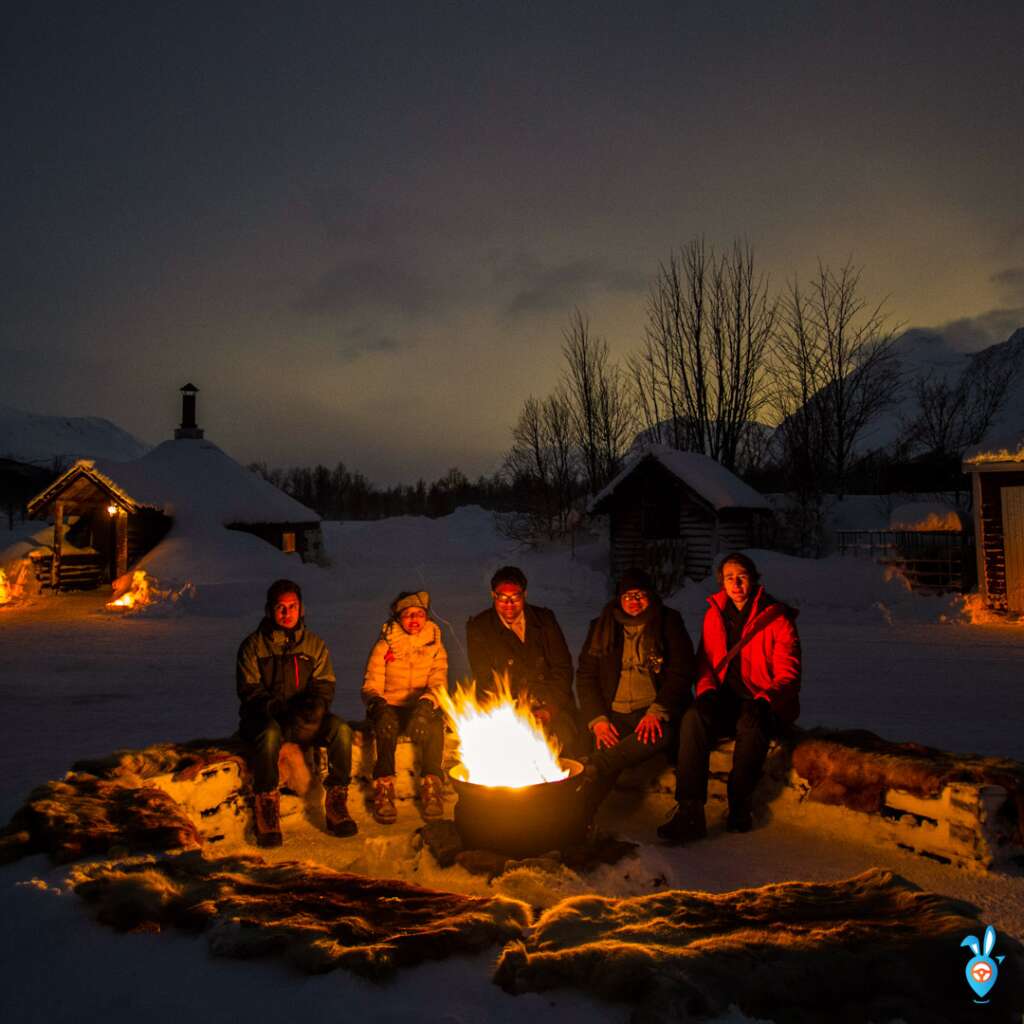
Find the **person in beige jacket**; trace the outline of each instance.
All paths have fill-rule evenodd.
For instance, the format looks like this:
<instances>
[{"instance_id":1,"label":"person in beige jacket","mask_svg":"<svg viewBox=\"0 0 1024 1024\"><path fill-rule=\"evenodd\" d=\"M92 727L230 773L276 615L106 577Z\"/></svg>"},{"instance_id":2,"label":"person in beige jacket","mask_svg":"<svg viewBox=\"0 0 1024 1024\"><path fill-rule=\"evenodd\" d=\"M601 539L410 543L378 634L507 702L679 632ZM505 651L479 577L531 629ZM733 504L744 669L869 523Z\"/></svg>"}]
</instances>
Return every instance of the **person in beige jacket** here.
<instances>
[{"instance_id":1,"label":"person in beige jacket","mask_svg":"<svg viewBox=\"0 0 1024 1024\"><path fill-rule=\"evenodd\" d=\"M397 818L394 786L396 745L399 734L404 731L419 748L421 773L420 800L423 817L429 820L443 817L442 761L444 737L444 718L437 695L447 688L448 659L439 628L429 617L429 594L425 591L401 593L392 604L391 613L371 651L366 666L362 694L376 742L375 785L373 812L375 819L382 824L392 824Z\"/></svg>"}]
</instances>

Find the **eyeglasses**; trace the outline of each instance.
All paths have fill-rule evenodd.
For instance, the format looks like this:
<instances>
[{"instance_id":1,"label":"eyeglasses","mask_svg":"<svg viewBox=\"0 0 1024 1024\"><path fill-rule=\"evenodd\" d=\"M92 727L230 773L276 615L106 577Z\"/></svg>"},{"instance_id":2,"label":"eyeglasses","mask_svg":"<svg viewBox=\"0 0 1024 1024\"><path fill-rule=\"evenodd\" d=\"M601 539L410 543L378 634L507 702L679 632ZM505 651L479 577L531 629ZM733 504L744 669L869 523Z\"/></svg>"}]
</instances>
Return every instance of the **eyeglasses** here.
<instances>
[{"instance_id":1,"label":"eyeglasses","mask_svg":"<svg viewBox=\"0 0 1024 1024\"><path fill-rule=\"evenodd\" d=\"M640 602L648 600L648 595L646 591L640 590L633 590L622 593L621 599L632 602Z\"/></svg>"},{"instance_id":2,"label":"eyeglasses","mask_svg":"<svg viewBox=\"0 0 1024 1024\"><path fill-rule=\"evenodd\" d=\"M524 592L521 591L514 594L505 594L492 592L493 599L497 603L507 605L515 604L523 600Z\"/></svg>"}]
</instances>

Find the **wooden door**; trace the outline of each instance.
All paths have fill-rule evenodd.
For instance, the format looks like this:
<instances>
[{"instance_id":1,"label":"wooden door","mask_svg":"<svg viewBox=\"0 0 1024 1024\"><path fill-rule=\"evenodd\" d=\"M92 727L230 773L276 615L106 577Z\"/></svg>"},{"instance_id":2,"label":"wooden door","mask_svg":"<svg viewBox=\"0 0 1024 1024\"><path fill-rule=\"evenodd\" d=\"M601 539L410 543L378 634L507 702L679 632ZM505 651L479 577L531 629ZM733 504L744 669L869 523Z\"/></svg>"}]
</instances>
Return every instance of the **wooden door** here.
<instances>
[{"instance_id":1,"label":"wooden door","mask_svg":"<svg viewBox=\"0 0 1024 1024\"><path fill-rule=\"evenodd\" d=\"M1002 518L1005 553L1005 575L1008 610L1024 614L1024 486L1001 487Z\"/></svg>"}]
</instances>

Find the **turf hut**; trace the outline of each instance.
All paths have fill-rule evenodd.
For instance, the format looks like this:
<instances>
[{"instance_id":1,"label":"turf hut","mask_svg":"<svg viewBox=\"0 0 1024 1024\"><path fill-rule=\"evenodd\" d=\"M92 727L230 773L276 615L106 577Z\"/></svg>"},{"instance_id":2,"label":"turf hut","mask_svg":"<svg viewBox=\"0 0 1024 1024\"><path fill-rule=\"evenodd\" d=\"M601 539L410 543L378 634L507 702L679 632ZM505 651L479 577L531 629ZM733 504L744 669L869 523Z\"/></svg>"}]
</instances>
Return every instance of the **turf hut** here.
<instances>
[{"instance_id":1,"label":"turf hut","mask_svg":"<svg viewBox=\"0 0 1024 1024\"><path fill-rule=\"evenodd\" d=\"M88 588L119 577L162 542L206 552L217 548L217 537L224 528L251 534L284 552L312 561L319 557L321 545L320 516L241 465L207 439L195 421L195 386L183 387L182 420L173 437L134 461L79 460L28 503L28 515L53 518L52 550L33 554L38 573L55 589Z\"/></svg>"},{"instance_id":2,"label":"turf hut","mask_svg":"<svg viewBox=\"0 0 1024 1024\"><path fill-rule=\"evenodd\" d=\"M710 572L717 554L732 550L762 545L774 517L767 499L718 462L702 454L655 445L638 456L592 500L588 513L609 516L611 577L616 579L624 569L635 566L645 568L666 593L687 578L702 579Z\"/></svg>"}]
</instances>

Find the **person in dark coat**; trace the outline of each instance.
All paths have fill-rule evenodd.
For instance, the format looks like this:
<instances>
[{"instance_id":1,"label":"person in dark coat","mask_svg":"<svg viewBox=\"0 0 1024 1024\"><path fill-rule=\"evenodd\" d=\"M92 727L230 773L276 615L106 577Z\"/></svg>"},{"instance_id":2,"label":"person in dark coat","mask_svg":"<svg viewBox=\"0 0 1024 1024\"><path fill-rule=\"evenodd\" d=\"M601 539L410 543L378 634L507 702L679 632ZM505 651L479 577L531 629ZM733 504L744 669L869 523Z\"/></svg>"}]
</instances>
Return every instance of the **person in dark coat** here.
<instances>
[{"instance_id":1,"label":"person in dark coat","mask_svg":"<svg viewBox=\"0 0 1024 1024\"><path fill-rule=\"evenodd\" d=\"M591 623L580 657L576 680L582 717L593 737L596 750L588 767L588 813L592 816L622 771L671 748L680 716L690 704L695 665L693 646L679 612L663 605L649 576L640 569L628 569L616 584L616 596Z\"/></svg>"},{"instance_id":2,"label":"person in dark coat","mask_svg":"<svg viewBox=\"0 0 1024 1024\"><path fill-rule=\"evenodd\" d=\"M300 585L282 578L268 588L264 617L258 628L241 643L236 660L236 688L239 699L240 735L251 747L250 763L253 779L256 840L261 847L279 846L282 842L279 811L279 754L283 742L326 747L328 766L325 799L326 831L337 836L352 836L358 829L347 808L347 788L350 782L352 731L348 724L329 712L335 689L335 674L325 642L305 625Z\"/></svg>"},{"instance_id":3,"label":"person in dark coat","mask_svg":"<svg viewBox=\"0 0 1024 1024\"><path fill-rule=\"evenodd\" d=\"M575 752L578 741L575 701L573 695L573 663L563 633L553 612L546 608L527 603L527 577L518 567L506 566L497 570L491 580L492 606L468 620L466 633L469 662L479 697L493 696L500 681L508 677L512 695L527 704L548 735L557 739L563 752L570 755Z\"/></svg>"},{"instance_id":4,"label":"person in dark coat","mask_svg":"<svg viewBox=\"0 0 1024 1024\"><path fill-rule=\"evenodd\" d=\"M672 819L658 829L661 838L678 844L706 836L705 814L710 752L721 737L736 735L733 762L727 785L728 807L727 830L747 833L752 827L751 797L760 777L771 740L798 717L802 664L800 642L796 627L797 611L769 595L760 583L760 575L752 559L741 553L727 554L716 570L722 590L708 598L699 653L695 702L682 721L677 778L677 809Z\"/></svg>"}]
</instances>

